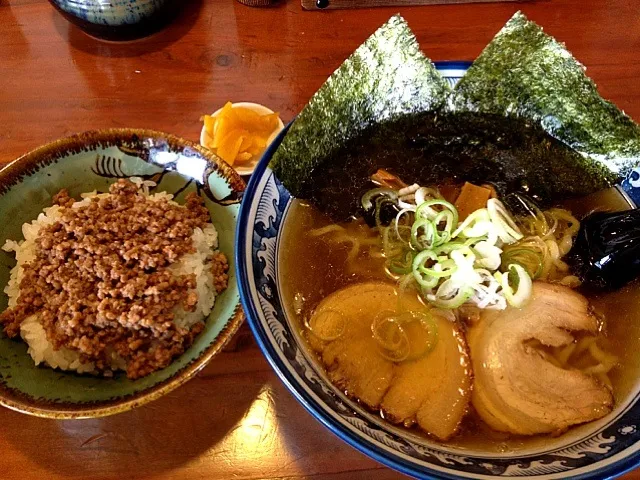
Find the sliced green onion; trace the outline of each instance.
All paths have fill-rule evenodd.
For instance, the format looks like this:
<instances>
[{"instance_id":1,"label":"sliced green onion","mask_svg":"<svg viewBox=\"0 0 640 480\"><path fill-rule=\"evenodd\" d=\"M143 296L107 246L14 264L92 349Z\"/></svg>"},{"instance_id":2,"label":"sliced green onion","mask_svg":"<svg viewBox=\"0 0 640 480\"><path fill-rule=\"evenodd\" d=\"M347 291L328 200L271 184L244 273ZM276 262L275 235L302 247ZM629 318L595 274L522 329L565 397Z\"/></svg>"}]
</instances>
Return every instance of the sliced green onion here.
<instances>
[{"instance_id":1,"label":"sliced green onion","mask_svg":"<svg viewBox=\"0 0 640 480\"><path fill-rule=\"evenodd\" d=\"M483 236L479 238L474 238L468 239L463 242L459 241L451 241L439 246L434 248L433 251L437 254L443 253L448 254L455 250L466 248L470 247L476 243L485 239Z\"/></svg>"},{"instance_id":2,"label":"sliced green onion","mask_svg":"<svg viewBox=\"0 0 640 480\"><path fill-rule=\"evenodd\" d=\"M430 207L436 206L440 206L449 211L452 212L453 216L452 224L455 225L458 223L458 214L457 210L453 204L444 200L440 199L434 199L432 200L428 200L422 203L417 207L416 212L416 218L428 218L432 220L439 212L435 211Z\"/></svg>"},{"instance_id":3,"label":"sliced green onion","mask_svg":"<svg viewBox=\"0 0 640 480\"><path fill-rule=\"evenodd\" d=\"M488 222L490 219L488 212L486 208L482 208L477 210L473 212L459 225L457 227L452 234L452 239L458 236L464 232L465 237L472 237L481 236L485 234L482 232L474 232L473 228L476 223L484 222ZM486 230L486 226L483 226L483 229Z\"/></svg>"},{"instance_id":4,"label":"sliced green onion","mask_svg":"<svg viewBox=\"0 0 640 480\"><path fill-rule=\"evenodd\" d=\"M435 277L422 270L428 270L424 265L429 259L437 263L437 258L436 254L429 250L423 250L415 256L412 266L412 272L417 282L424 288L433 288L439 283L439 277Z\"/></svg>"},{"instance_id":5,"label":"sliced green onion","mask_svg":"<svg viewBox=\"0 0 640 480\"><path fill-rule=\"evenodd\" d=\"M410 345L408 337L397 318L395 312L389 311L381 311L374 319L371 325L371 329L373 337L377 344L381 355L389 360L393 362L400 362L406 359L410 353Z\"/></svg>"},{"instance_id":6,"label":"sliced green onion","mask_svg":"<svg viewBox=\"0 0 640 480\"><path fill-rule=\"evenodd\" d=\"M425 218L418 218L413 224L411 228L411 244L416 248L422 250L428 250L434 247L437 237L436 228L432 222Z\"/></svg>"},{"instance_id":7,"label":"sliced green onion","mask_svg":"<svg viewBox=\"0 0 640 480\"><path fill-rule=\"evenodd\" d=\"M395 225L395 233L398 239L399 240L407 244L411 243L411 225L404 225L400 223L400 219L405 213L414 212L414 210L410 209L402 209L397 215L394 223ZM406 238L400 233L400 229L408 232Z\"/></svg>"},{"instance_id":8,"label":"sliced green onion","mask_svg":"<svg viewBox=\"0 0 640 480\"><path fill-rule=\"evenodd\" d=\"M433 223L436 229L436 235L437 237L436 244L439 245L443 244L449 241L452 237L452 232L455 225L454 220L457 216L454 212L447 210L438 213L433 220ZM439 226L444 220L445 224L444 229L440 229Z\"/></svg>"},{"instance_id":9,"label":"sliced green onion","mask_svg":"<svg viewBox=\"0 0 640 480\"><path fill-rule=\"evenodd\" d=\"M517 264L512 264L508 266L508 273L500 275L497 278L501 285L503 294L509 304L517 308L523 307L531 295L532 291L532 282L531 278L523 267ZM517 274L517 289L515 293L509 282L509 272L513 272Z\"/></svg>"},{"instance_id":10,"label":"sliced green onion","mask_svg":"<svg viewBox=\"0 0 640 480\"><path fill-rule=\"evenodd\" d=\"M385 265L387 274L406 286L415 280L427 301L439 307L453 309L470 302L482 308L504 309L507 304L521 305L530 294L531 277L540 274L542 261L536 253L530 254L521 244L521 250L513 249L508 256L502 244L510 245L522 239L522 234L508 211L499 200L491 199L487 202L487 207L472 212L465 220L459 223L458 211L453 204L441 199L430 199L423 201L425 192L419 189L415 193L417 206L408 205L397 213L394 225L380 229L386 260ZM505 259L509 260L506 270L518 274L518 287L516 291L509 283L509 274L502 276L494 271L505 265ZM529 249L536 251L542 248L546 252L550 247L538 239ZM375 201L378 208L390 199L384 197ZM528 267L533 275L526 272Z\"/></svg>"},{"instance_id":11,"label":"sliced green onion","mask_svg":"<svg viewBox=\"0 0 640 480\"><path fill-rule=\"evenodd\" d=\"M532 279L536 279L539 278L543 271L544 265L544 255L542 251L524 247L508 248L503 251L502 260L502 267L506 270L508 265L513 264L518 264L525 268Z\"/></svg>"},{"instance_id":12,"label":"sliced green onion","mask_svg":"<svg viewBox=\"0 0 640 480\"><path fill-rule=\"evenodd\" d=\"M492 222L498 229L498 236L504 243L509 244L514 243L523 238L523 235L504 205L497 199L493 198L488 200L487 205L487 211Z\"/></svg>"},{"instance_id":13,"label":"sliced green onion","mask_svg":"<svg viewBox=\"0 0 640 480\"><path fill-rule=\"evenodd\" d=\"M418 270L421 274L426 275L430 277L441 278L445 278L450 276L457 271L458 267L452 260L448 260L444 261L439 261L438 263L434 264L433 268L419 266Z\"/></svg>"}]
</instances>

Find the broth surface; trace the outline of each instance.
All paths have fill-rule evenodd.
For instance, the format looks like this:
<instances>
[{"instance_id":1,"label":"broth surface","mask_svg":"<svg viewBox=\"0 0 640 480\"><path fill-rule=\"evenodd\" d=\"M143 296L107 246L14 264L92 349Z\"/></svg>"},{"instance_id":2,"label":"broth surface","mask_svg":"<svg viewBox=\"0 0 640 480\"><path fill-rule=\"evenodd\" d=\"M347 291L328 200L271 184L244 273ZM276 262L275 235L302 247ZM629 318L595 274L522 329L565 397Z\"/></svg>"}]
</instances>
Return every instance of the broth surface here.
<instances>
[{"instance_id":1,"label":"broth surface","mask_svg":"<svg viewBox=\"0 0 640 480\"><path fill-rule=\"evenodd\" d=\"M365 249L361 249L353 271L348 271L345 267L351 246L347 243L339 244L325 240L323 236L313 237L307 232L333 223L330 218L302 201L294 200L286 217L279 249L279 273L283 299L290 316L293 317L301 337L307 340L304 321L324 298L345 286L369 280L392 281L384 274L384 260L370 257ZM606 342L612 353L619 357L621 364L610 373L616 405L623 404L635 388L640 367L640 356L634 354L640 343L640 293L638 282L634 283L616 292L594 295L587 295L596 312L606 318ZM505 453L527 448L544 448L549 442L549 435L522 437L492 430L471 410L463 422L461 431L445 444L459 448ZM564 435L580 435L589 431L590 423L572 428ZM417 428L410 428L413 433L427 438L426 434ZM309 347L310 356L317 357Z\"/></svg>"}]
</instances>

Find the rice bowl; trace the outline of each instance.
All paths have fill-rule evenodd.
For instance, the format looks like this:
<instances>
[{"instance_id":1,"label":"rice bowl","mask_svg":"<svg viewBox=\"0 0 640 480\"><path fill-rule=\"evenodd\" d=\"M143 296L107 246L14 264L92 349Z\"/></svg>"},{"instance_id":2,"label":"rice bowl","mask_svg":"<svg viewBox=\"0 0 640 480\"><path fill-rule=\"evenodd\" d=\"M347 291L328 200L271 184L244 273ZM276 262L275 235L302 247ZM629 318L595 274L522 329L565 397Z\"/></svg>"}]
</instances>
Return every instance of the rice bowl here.
<instances>
[{"instance_id":1,"label":"rice bowl","mask_svg":"<svg viewBox=\"0 0 640 480\"><path fill-rule=\"evenodd\" d=\"M7 240L22 240L22 225L37 218L51 203L51 197L63 187L80 200L80 193L96 190L104 193L117 178L139 177L156 182L157 186L154 192L163 191L174 195L177 202L182 203L187 194L193 192L201 196L218 233L218 249L229 258L229 286L216 297L214 308L204 321L204 330L195 338L191 347L164 368L135 381L120 373L110 378L36 365L28 351L28 345L19 337L13 340L0 332L0 405L22 413L46 418L67 419L103 417L130 410L160 398L190 380L216 356L236 332L244 320L236 282L237 270L232 256L239 205L245 185L241 177L211 152L194 143L172 135L150 130L121 128L86 132L57 140L33 150L0 170L0 216L3 220L3 227L0 231L0 312L8 307L8 297L3 291L10 281L10 272L16 264L15 255L1 249Z\"/></svg>"},{"instance_id":2,"label":"rice bowl","mask_svg":"<svg viewBox=\"0 0 640 480\"><path fill-rule=\"evenodd\" d=\"M226 257L218 251L218 234L213 224L209 222L200 227L194 227L190 238L191 248L168 265L167 270L170 275L177 277L192 275L195 279L193 291L198 299L194 305L187 309L182 305L175 305L171 314L176 328L182 331L188 331L193 327L200 324L211 313L220 285L216 285L212 268L220 268L213 263L220 257L226 263ZM98 368L94 362L87 360L87 355L76 349L53 344L49 339L39 314L35 313L28 316L20 323L20 336L28 345L28 352L36 365L44 364L62 370L70 370L79 373L102 373L109 377L114 371L127 370L127 361L114 349L109 346L105 347L106 367ZM9 297L8 310L15 309L20 304L21 286L25 279L25 270L38 256L39 238L44 228L55 226L63 221L65 207L78 212L92 204L108 200L111 193L100 193L94 191L81 194L82 200L76 201L67 206L53 205L44 209L35 220L22 224L23 241L7 240L2 250L15 253L17 263L11 271L9 281L4 290ZM130 180L135 184L136 195L144 197L145 202L166 203L180 212L187 208L173 201L173 195L163 192L150 194L149 187L155 187L155 183L134 177ZM221 273L226 288L226 273Z\"/></svg>"},{"instance_id":3,"label":"rice bowl","mask_svg":"<svg viewBox=\"0 0 640 480\"><path fill-rule=\"evenodd\" d=\"M175 305L170 317L178 330L186 332L201 322L212 310L218 291L226 287L226 272L220 275L224 285L215 285L212 267L219 270L219 266L214 265L214 260L220 257L226 266L226 257L216 250L218 245L217 231L211 222L194 228L190 240L191 245L188 251L171 262L167 268L168 274L178 278L190 275L194 277L193 291L197 297L194 305ZM18 309L21 299L21 288L30 287L29 279L25 279L25 271L40 255L48 255L44 250L47 241L40 238L42 231L58 228L65 218L65 210L71 214L88 209L95 215L99 205L105 204L107 208L114 208L109 202L114 194L124 192L128 182L121 180L110 188L110 193L99 193L95 191L81 194L82 200L78 201L65 197L68 204L48 206L33 222L22 224L23 241L7 240L2 249L16 254L17 265L11 270L9 282L4 290L9 297L9 308L3 313L4 321L11 318L11 310ZM98 369L95 363L87 360L87 351L55 345L49 339L38 312L25 317L20 324L20 336L29 345L28 352L37 366L42 363L51 367L83 373L98 373L99 369L108 377L115 371L127 369L127 361L110 345L104 346L101 363L107 363ZM187 208L174 201L173 196L165 192L150 194L149 187L155 187L155 182L147 181L134 177L129 184L128 196L139 204L165 204L175 208L172 212L186 212ZM44 274L46 283L57 288L63 297L69 297L68 285L60 287L59 280L49 274ZM133 327L140 332L151 320L137 316L138 323ZM98 238L109 225L98 216ZM131 263L145 257L145 253L137 253L127 260ZM147 270L155 270L153 261L142 272L142 281ZM155 285L143 292L156 289L151 294L162 294ZM143 340L137 339L133 350L144 344ZM149 347L150 351L155 352L159 350L158 345ZM70 237L68 226L63 226L67 231L62 238ZM127 232L129 225L119 228L119 232ZM113 282L114 275L113 271L106 277ZM60 250L61 244L53 244L54 250ZM62 328L59 324L54 327L55 333ZM68 265L73 257L62 260ZM87 258L92 266L98 262ZM117 218L118 211L110 213ZM90 328L101 327L98 323ZM147 367L144 374L151 373ZM7 326L4 331L11 333ZM89 238L82 233L81 238ZM28 303L30 294L26 293ZM155 297L152 302L159 303ZM141 280L140 275L134 281ZM122 314L118 321L122 323Z\"/></svg>"}]
</instances>

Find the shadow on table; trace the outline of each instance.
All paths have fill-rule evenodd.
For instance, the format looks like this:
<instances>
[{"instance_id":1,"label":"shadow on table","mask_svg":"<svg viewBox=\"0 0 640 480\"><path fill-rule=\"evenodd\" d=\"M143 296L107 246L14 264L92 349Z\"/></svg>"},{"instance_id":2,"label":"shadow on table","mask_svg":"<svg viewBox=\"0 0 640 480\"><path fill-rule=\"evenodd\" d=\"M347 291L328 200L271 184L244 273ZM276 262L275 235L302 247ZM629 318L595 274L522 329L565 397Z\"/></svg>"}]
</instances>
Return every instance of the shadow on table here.
<instances>
[{"instance_id":1,"label":"shadow on table","mask_svg":"<svg viewBox=\"0 0 640 480\"><path fill-rule=\"evenodd\" d=\"M8 0L0 0L0 8L2 11L3 20L5 29L15 29L17 33L16 38L20 41L6 42L0 42L0 58L3 59L11 58L19 61L28 58L30 51L30 45L25 37L20 20L14 13L12 5L9 4ZM7 35L6 30L3 34Z\"/></svg>"},{"instance_id":2,"label":"shadow on table","mask_svg":"<svg viewBox=\"0 0 640 480\"><path fill-rule=\"evenodd\" d=\"M179 40L189 32L198 19L203 2L203 0L186 1L169 24L159 31L149 36L137 40L120 42L105 41L89 36L79 28L68 21L60 14L52 8L52 14L55 26L61 37L66 38L71 48L100 57L134 57L160 50Z\"/></svg>"},{"instance_id":3,"label":"shadow on table","mask_svg":"<svg viewBox=\"0 0 640 480\"><path fill-rule=\"evenodd\" d=\"M3 440L43 469L60 476L78 478L91 478L107 476L111 478L141 478L173 470L193 462L195 469L203 457L218 457L241 432L237 432L251 415L251 407L259 399L265 380L263 372L250 372L242 374L218 373L220 366L209 365L204 371L185 385L155 402L122 414L100 419L59 421L39 419L2 409L0 413L0 422L11 427L2 429ZM213 362L225 361L224 354Z\"/></svg>"}]
</instances>

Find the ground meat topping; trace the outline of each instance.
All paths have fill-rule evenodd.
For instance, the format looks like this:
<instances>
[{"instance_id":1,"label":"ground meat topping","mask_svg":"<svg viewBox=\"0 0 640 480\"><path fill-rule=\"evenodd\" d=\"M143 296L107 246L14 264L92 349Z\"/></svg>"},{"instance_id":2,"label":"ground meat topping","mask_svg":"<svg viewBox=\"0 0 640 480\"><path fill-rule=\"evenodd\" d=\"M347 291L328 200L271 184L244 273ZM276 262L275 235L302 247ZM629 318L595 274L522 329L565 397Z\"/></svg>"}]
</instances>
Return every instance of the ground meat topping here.
<instances>
[{"instance_id":1,"label":"ground meat topping","mask_svg":"<svg viewBox=\"0 0 640 480\"><path fill-rule=\"evenodd\" d=\"M98 370L109 374L111 354L116 351L127 363L127 377L135 379L164 367L191 345L196 335L202 331L204 325L200 322L189 329L181 328L173 322L175 309L180 307L186 311L194 311L198 300L195 275L176 275L167 268L185 254L193 251L192 235L195 228L203 228L211 219L199 196L192 194L187 196L185 208L171 203L165 199L151 199L139 193L136 185L124 179L111 185L109 194L95 197L86 205L73 207L74 201L63 189L54 198L54 203L61 207L61 220L42 228L36 241L36 259L25 266L17 305L0 314L0 323L8 336L19 335L21 321L37 312L49 340L56 349L65 347L78 351L83 361L94 362ZM224 254L217 252L210 264L217 292L226 289L228 264Z\"/></svg>"},{"instance_id":2,"label":"ground meat topping","mask_svg":"<svg viewBox=\"0 0 640 480\"><path fill-rule=\"evenodd\" d=\"M228 273L229 267L227 259L225 255L221 252L217 252L213 257L211 267L214 282L214 286L217 293L219 293L227 288L228 284Z\"/></svg>"}]
</instances>

